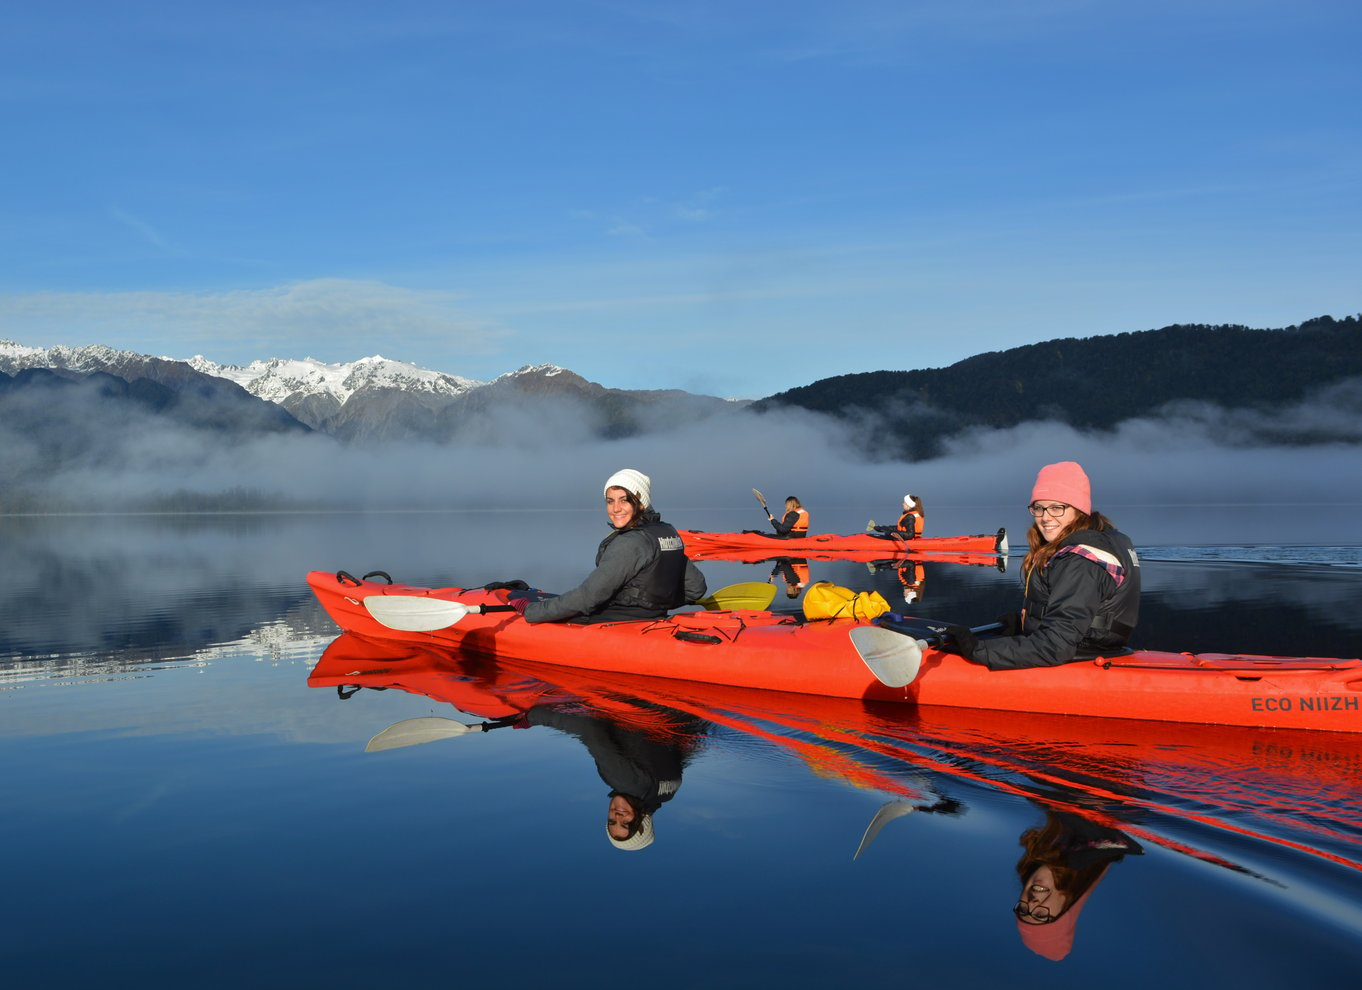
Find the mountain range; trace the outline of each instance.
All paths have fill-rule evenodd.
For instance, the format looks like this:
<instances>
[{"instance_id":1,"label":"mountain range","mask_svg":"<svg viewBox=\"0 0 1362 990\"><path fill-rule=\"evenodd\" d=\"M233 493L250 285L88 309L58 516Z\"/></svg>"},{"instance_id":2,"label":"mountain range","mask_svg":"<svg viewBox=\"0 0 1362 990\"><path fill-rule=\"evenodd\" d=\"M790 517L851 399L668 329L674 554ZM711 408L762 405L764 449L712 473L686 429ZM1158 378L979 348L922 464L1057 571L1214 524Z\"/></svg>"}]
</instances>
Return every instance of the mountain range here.
<instances>
[{"instance_id":1,"label":"mountain range","mask_svg":"<svg viewBox=\"0 0 1362 990\"><path fill-rule=\"evenodd\" d=\"M945 368L843 374L749 403L673 390L615 390L552 365L527 366L485 382L374 356L343 364L276 358L239 366L148 356L103 346L35 348L0 340L0 501L8 509L99 501L93 490L112 477L174 477L190 461L221 490L239 482L228 503L253 506L258 498L232 467L253 458L223 458L220 451L274 438L317 437L334 447L383 448L435 443L501 447L517 436L562 449L585 441L672 433L713 417L744 417L747 430L727 429L725 435L765 436L763 417L813 414L842 423L847 443L875 461L936 457L961 435L1043 421L1082 431L1107 431L1131 420L1195 420L1219 444L1298 446L1362 443L1362 319L1323 316L1285 329L1184 325L1117 335L1059 339L976 356ZM186 487L186 508L194 508L203 489Z\"/></svg>"},{"instance_id":2,"label":"mountain range","mask_svg":"<svg viewBox=\"0 0 1362 990\"><path fill-rule=\"evenodd\" d=\"M235 430L305 428L351 443L487 440L505 428L506 410L535 406L534 417L547 422L563 417L588 424L589 434L605 438L626 436L741 408L746 402L696 395L678 390L621 390L608 388L554 365L526 366L488 381L479 381L374 356L343 364L277 358L255 361L246 366L220 365L199 356L184 361L138 354L102 346L34 348L0 340L0 396L42 387L55 399L58 382L74 386L92 379L113 400L107 378L121 379L131 391L128 400L197 428L207 425L200 410L189 410L182 396L219 404L218 429Z\"/></svg>"}]
</instances>

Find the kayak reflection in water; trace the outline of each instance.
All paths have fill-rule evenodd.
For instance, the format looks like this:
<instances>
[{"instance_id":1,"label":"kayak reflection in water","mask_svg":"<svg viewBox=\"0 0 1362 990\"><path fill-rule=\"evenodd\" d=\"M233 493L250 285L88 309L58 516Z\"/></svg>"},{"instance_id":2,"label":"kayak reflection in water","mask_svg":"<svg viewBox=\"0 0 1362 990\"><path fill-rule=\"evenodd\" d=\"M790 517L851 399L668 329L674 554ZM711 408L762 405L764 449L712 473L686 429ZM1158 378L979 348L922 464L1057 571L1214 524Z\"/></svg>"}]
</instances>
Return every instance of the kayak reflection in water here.
<instances>
[{"instance_id":1,"label":"kayak reflection in water","mask_svg":"<svg viewBox=\"0 0 1362 990\"><path fill-rule=\"evenodd\" d=\"M663 522L651 503L651 482L649 477L633 469L624 469L609 477L604 486L605 509L612 531L598 547L595 568L579 586L559 596L539 597L512 595L509 601L530 622L592 622L662 618L671 610L695 602L707 593L704 576L685 555L683 541L673 526Z\"/></svg>"},{"instance_id":2,"label":"kayak reflection in water","mask_svg":"<svg viewBox=\"0 0 1362 990\"><path fill-rule=\"evenodd\" d=\"M776 559L767 583L773 583L779 578L784 585L786 597L790 599L798 598L800 594L809 584L810 572L808 560L801 558L781 557Z\"/></svg>"},{"instance_id":3,"label":"kayak reflection in water","mask_svg":"<svg viewBox=\"0 0 1362 990\"><path fill-rule=\"evenodd\" d=\"M1140 587L1139 560L1131 541L1104 516L1093 510L1088 476L1075 461L1046 465L1038 474L1028 508L1035 521L1028 531L1029 550L1022 562L1023 609L998 618L1003 630L995 637L980 639L964 626L950 626L946 631L952 642L945 647L969 661L996 670L1051 666L1129 652L1127 646L1138 618Z\"/></svg>"},{"instance_id":4,"label":"kayak reflection in water","mask_svg":"<svg viewBox=\"0 0 1362 990\"><path fill-rule=\"evenodd\" d=\"M1032 952L1055 961L1063 960L1072 949L1078 917L1091 894L1112 863L1118 862L1126 855L1142 855L1143 849L1135 840L1116 829L1103 826L1074 814L1046 810L1046 823L1026 831L1019 839L1024 852L1016 866L1022 889L1013 909L1022 941Z\"/></svg>"},{"instance_id":5,"label":"kayak reflection in water","mask_svg":"<svg viewBox=\"0 0 1362 990\"><path fill-rule=\"evenodd\" d=\"M669 710L658 710L669 720L665 732L651 732L626 726L607 718L549 705L536 705L524 712L523 725L543 725L576 737L589 750L601 779L610 787L606 826L607 837L615 848L625 851L641 850L655 841L654 813L673 797L680 788L684 768L699 747L708 723L700 719Z\"/></svg>"}]
</instances>

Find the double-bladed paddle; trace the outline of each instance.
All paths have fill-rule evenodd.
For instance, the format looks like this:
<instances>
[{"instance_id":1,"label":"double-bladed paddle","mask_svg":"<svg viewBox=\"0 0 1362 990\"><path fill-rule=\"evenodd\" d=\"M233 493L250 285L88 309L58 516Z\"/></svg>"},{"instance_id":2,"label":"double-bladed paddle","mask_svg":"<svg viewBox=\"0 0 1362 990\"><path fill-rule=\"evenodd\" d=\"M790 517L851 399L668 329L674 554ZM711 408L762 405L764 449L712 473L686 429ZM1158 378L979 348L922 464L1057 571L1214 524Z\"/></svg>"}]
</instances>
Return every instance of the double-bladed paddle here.
<instances>
[{"instance_id":1,"label":"double-bladed paddle","mask_svg":"<svg viewBox=\"0 0 1362 990\"><path fill-rule=\"evenodd\" d=\"M943 628L927 624L916 625L887 621L852 629L849 634L853 645L861 659L880 682L891 687L902 687L912 682L919 673L923 649L929 646L940 645L950 640ZM976 634L993 632L1003 628L1001 623L992 623L969 630ZM919 639L919 633L928 633Z\"/></svg>"},{"instance_id":2,"label":"double-bladed paddle","mask_svg":"<svg viewBox=\"0 0 1362 990\"><path fill-rule=\"evenodd\" d=\"M401 631L433 631L453 626L467 615L488 612L516 611L512 605L483 605L467 604L429 596L409 595L370 595L364 599L364 606L371 616L384 626ZM775 586L760 582L742 582L719 589L697 602L708 610L766 609L774 599Z\"/></svg>"}]
</instances>

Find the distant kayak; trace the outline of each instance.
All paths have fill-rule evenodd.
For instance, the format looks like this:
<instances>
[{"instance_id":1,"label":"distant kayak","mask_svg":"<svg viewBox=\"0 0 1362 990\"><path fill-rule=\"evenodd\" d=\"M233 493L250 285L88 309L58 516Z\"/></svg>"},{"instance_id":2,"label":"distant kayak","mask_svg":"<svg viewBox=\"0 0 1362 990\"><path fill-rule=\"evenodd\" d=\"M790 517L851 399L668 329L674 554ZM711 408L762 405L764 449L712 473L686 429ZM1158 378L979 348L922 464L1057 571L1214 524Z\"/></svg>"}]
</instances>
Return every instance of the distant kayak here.
<instances>
[{"instance_id":1,"label":"distant kayak","mask_svg":"<svg viewBox=\"0 0 1362 990\"><path fill-rule=\"evenodd\" d=\"M751 564L791 559L806 561L852 561L887 567L903 567L913 562L958 564L969 566L983 566L1006 572L1008 556L995 553L925 551L893 545L862 551L832 550L790 550L776 546L761 546L744 549L725 548L696 550L686 541L686 554L692 561L726 561Z\"/></svg>"},{"instance_id":2,"label":"distant kayak","mask_svg":"<svg viewBox=\"0 0 1362 990\"><path fill-rule=\"evenodd\" d=\"M880 625L852 620L804 621L800 616L756 610L680 612L664 619L608 623L529 623L507 606L507 592L455 588L431 589L355 578L344 572L313 571L306 579L322 606L343 630L370 637L458 649L493 658L823 696L910 704L1205 723L1362 732L1362 660L1171 653L1147 651L1048 668L994 672ZM888 656L899 642L921 648L920 670L904 686L890 687L871 673L871 664Z\"/></svg>"},{"instance_id":3,"label":"distant kayak","mask_svg":"<svg viewBox=\"0 0 1362 990\"><path fill-rule=\"evenodd\" d=\"M727 553L762 553L777 556L811 557L817 553L825 558L853 556L862 559L875 555L888 558L898 554L937 554L950 553L1007 555L1008 549L1006 531L1000 528L995 534L981 535L905 538L898 534L864 533L846 535L824 534L790 538L784 538L758 531L723 533L688 530L679 530L689 556L695 559L721 559Z\"/></svg>"}]
</instances>

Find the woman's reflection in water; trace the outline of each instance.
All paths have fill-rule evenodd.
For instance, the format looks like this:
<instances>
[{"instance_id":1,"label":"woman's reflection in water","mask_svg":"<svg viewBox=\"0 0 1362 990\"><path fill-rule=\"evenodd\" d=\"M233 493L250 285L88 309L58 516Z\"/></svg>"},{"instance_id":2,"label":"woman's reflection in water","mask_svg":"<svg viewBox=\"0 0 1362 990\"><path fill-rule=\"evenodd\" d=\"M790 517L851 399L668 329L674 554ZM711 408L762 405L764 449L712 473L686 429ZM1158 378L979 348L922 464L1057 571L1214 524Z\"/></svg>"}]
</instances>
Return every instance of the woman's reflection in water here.
<instances>
[{"instance_id":1,"label":"woman's reflection in water","mask_svg":"<svg viewBox=\"0 0 1362 990\"><path fill-rule=\"evenodd\" d=\"M1071 952L1078 918L1090 895L1111 864L1119 861L1126 855L1142 855L1143 849L1135 840L1116 829L1104 826L1075 814L1047 809L1045 823L1027 831L1019 839L1024 852L1016 866L1022 886L1019 898L1013 909L1023 943L1036 954L1057 962Z\"/></svg>"},{"instance_id":2,"label":"woman's reflection in water","mask_svg":"<svg viewBox=\"0 0 1362 990\"><path fill-rule=\"evenodd\" d=\"M579 739L591 754L600 777L610 789L605 832L614 848L626 851L642 850L655 840L654 813L675 795L681 784L683 770L699 747L708 724L704 720L669 710L648 709L664 723L660 729L646 729L625 725L599 715L585 714L581 709L539 704L525 711L523 724L551 727Z\"/></svg>"}]
</instances>

